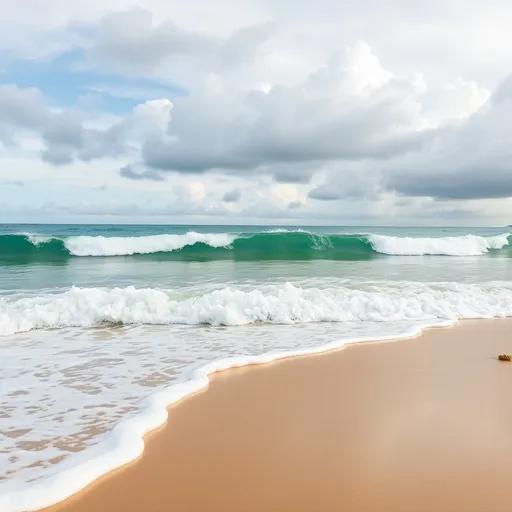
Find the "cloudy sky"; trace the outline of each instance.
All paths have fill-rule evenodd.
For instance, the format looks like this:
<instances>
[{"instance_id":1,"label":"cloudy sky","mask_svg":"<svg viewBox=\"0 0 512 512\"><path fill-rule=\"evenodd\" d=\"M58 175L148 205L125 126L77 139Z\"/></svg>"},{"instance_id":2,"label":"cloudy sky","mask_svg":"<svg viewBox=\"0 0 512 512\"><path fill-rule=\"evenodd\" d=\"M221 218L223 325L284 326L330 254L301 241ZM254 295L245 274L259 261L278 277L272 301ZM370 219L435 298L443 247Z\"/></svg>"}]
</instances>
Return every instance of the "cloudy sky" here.
<instances>
[{"instance_id":1,"label":"cloudy sky","mask_svg":"<svg viewBox=\"0 0 512 512\"><path fill-rule=\"evenodd\" d=\"M336 0L189 0L89 1L77 0L0 0L0 222L91 222L391 225L497 225L512 224L512 3L504 0L433 0L340 2Z\"/></svg>"}]
</instances>

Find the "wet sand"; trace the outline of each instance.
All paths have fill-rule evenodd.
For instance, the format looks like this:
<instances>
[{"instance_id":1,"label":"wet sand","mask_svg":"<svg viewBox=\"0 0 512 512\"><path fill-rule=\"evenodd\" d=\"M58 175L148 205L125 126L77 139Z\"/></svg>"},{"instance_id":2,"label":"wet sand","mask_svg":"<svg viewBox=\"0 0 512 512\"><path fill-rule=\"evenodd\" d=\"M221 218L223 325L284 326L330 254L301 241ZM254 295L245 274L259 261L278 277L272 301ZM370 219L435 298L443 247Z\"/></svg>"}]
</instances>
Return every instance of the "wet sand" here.
<instances>
[{"instance_id":1,"label":"wet sand","mask_svg":"<svg viewBox=\"0 0 512 512\"><path fill-rule=\"evenodd\" d=\"M418 338L402 341L354 345L321 355L300 357L263 365L230 370L213 375L208 389L171 407L168 424L146 437L146 450L140 459L109 474L66 501L44 512L359 512L505 512L512 510L510 483L512 472L512 363L497 362L497 354L512 351L512 320L467 321L455 327L431 329Z\"/></svg>"}]
</instances>

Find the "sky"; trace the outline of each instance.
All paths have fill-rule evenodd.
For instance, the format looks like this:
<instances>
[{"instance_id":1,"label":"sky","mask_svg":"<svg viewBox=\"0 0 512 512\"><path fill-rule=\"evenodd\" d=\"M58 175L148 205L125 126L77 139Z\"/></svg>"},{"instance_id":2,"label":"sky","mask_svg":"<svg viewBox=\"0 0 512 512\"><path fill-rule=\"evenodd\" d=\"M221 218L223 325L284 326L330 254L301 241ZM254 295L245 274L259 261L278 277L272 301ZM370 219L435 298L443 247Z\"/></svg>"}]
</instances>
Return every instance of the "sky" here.
<instances>
[{"instance_id":1,"label":"sky","mask_svg":"<svg viewBox=\"0 0 512 512\"><path fill-rule=\"evenodd\" d=\"M504 0L438 0L382 1L296 0L134 0L87 0L0 0L0 222L340 225L500 226L512 224L512 35L512 3Z\"/></svg>"}]
</instances>

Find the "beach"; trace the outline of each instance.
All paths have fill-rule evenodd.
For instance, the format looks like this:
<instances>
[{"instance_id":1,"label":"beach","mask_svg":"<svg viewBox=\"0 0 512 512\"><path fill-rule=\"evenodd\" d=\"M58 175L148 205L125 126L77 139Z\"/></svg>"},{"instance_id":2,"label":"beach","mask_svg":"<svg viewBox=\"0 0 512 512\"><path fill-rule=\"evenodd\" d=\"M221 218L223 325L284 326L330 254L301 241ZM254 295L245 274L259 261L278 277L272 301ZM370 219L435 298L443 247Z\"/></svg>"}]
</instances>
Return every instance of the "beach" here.
<instances>
[{"instance_id":1,"label":"beach","mask_svg":"<svg viewBox=\"0 0 512 512\"><path fill-rule=\"evenodd\" d=\"M423 2L187 1L137 0L54 2L5 2L0 47L0 459L0 512L512 512L512 135L511 2Z\"/></svg>"},{"instance_id":2,"label":"beach","mask_svg":"<svg viewBox=\"0 0 512 512\"><path fill-rule=\"evenodd\" d=\"M512 364L498 362L497 355L512 350L512 321L508 319L466 320L453 327L429 329L416 338L389 342L355 344L319 355L296 357L267 364L228 370L211 375L209 388L170 407L168 424L144 437L147 445L141 458L105 476L71 498L43 512L207 512L245 512L268 511L322 512L342 510L348 512L431 512L501 512L510 511L509 481L512 468Z\"/></svg>"},{"instance_id":3,"label":"beach","mask_svg":"<svg viewBox=\"0 0 512 512\"><path fill-rule=\"evenodd\" d=\"M384 473L403 483L422 454L403 461L392 441L378 437L393 427L417 450L430 453L438 440L416 431L420 411L425 417L422 429L438 436L451 422L432 405L445 390L461 381L460 373L471 360L456 354L472 335L460 334L467 321L487 331L481 338L494 339L503 321L482 320L512 317L512 235L499 228L276 226L94 225L39 225L0 225L0 378L3 398L0 411L0 512L23 512L71 502L86 510L153 510L156 502L166 510L229 510L258 508L309 507L325 498L357 504L359 495L385 495L393 487L378 480ZM479 346L482 351L468 377L481 374L481 362L509 375L507 364L495 361L499 352L512 352L504 338ZM466 424L474 415L505 414L506 390L503 396L495 395L461 417ZM121 492L106 492L128 503L88 503L96 490L119 475ZM460 414L460 405L490 389L486 379L481 388L447 403L446 413ZM437 377L443 364L451 381L438 386ZM138 484L124 484L133 466ZM390 397L402 397L404 385L411 393L396 404ZM296 504L283 490L296 488ZM152 458L152 446L157 446L158 460ZM404 478L389 461L404 469ZM424 347L442 347L440 354ZM154 500L153 504L138 502L141 498ZM487 411L491 399L497 410Z\"/></svg>"}]
</instances>

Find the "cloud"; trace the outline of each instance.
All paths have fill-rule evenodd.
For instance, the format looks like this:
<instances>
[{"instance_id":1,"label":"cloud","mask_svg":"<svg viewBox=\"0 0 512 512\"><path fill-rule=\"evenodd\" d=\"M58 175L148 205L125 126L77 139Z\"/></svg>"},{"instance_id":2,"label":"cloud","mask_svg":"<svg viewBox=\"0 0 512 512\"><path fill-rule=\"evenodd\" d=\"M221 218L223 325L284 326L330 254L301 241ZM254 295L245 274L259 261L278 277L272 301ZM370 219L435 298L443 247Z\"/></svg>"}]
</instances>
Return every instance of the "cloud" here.
<instances>
[{"instance_id":1,"label":"cloud","mask_svg":"<svg viewBox=\"0 0 512 512\"><path fill-rule=\"evenodd\" d=\"M128 165L120 169L120 175L125 178L133 180L145 180L162 181L165 179L162 175L155 171L150 170L142 171L135 171L132 167Z\"/></svg>"},{"instance_id":2,"label":"cloud","mask_svg":"<svg viewBox=\"0 0 512 512\"><path fill-rule=\"evenodd\" d=\"M59 110L49 107L39 90L5 86L0 89L0 113L4 113L1 124L11 143L16 134L31 131L40 136L43 145L42 160L62 167L76 161L87 162L105 158L130 159L136 163L120 165L120 176L132 180L163 181L165 172L197 176L207 172L249 178L270 176L279 184L307 185L317 173L323 176L310 191L277 202L286 206L304 203L305 197L319 201L350 200L361 198L378 200L383 190L404 195L444 198L505 197L511 194L506 179L509 152L507 143L497 148L495 143L509 136L502 128L510 125L507 95L508 82L504 81L490 101L488 92L472 82L458 80L451 85L429 88L420 75L399 76L384 68L367 44L360 42L335 54L304 81L291 86L273 86L266 92L254 89L233 89L221 75L207 74L195 90L171 103L168 99L150 100L135 106L125 117L99 123L78 108ZM149 30L148 19L142 19L142 35L158 42L168 27L164 24ZM184 193L200 199L205 193L197 179ZM123 13L120 19L111 14L108 23L117 23L126 16L137 26L133 13ZM236 203L239 198L233 190L224 195L224 203ZM197 42L190 46L195 51L202 45ZM482 141L493 142L487 151ZM493 175L484 180L482 170ZM258 36L245 34L250 41ZM464 174L465 186L459 183Z\"/></svg>"},{"instance_id":3,"label":"cloud","mask_svg":"<svg viewBox=\"0 0 512 512\"><path fill-rule=\"evenodd\" d=\"M299 188L294 185L290 184L276 184L270 186L267 192L269 199L272 199L275 205L279 207L284 207L288 208L290 204L295 203L304 203L304 194Z\"/></svg>"},{"instance_id":4,"label":"cloud","mask_svg":"<svg viewBox=\"0 0 512 512\"><path fill-rule=\"evenodd\" d=\"M450 169L423 169L421 173L402 173L394 175L387 183L388 188L407 196L430 197L440 200L453 200L486 199L492 198L497 199L512 197L512 166L498 168L478 167L458 169L454 171Z\"/></svg>"},{"instance_id":5,"label":"cloud","mask_svg":"<svg viewBox=\"0 0 512 512\"><path fill-rule=\"evenodd\" d=\"M101 19L97 28L95 43L89 50L88 58L105 66L114 66L116 70L136 70L140 72L147 72L162 64L166 58L174 56L190 56L200 52L207 52L212 43L211 38L198 34L185 31L179 28L170 20L165 21L159 25L153 27L153 17L151 12L142 8L135 8L129 11L109 13Z\"/></svg>"},{"instance_id":6,"label":"cloud","mask_svg":"<svg viewBox=\"0 0 512 512\"><path fill-rule=\"evenodd\" d=\"M132 115L133 119L132 123L141 131L144 133L155 131L165 131L169 123L173 105L169 99L157 99L155 100L148 100L143 103L139 104L134 107Z\"/></svg>"},{"instance_id":7,"label":"cloud","mask_svg":"<svg viewBox=\"0 0 512 512\"><path fill-rule=\"evenodd\" d=\"M172 107L171 101L164 99L149 101L138 105L125 118L113 120L101 127L91 126L90 114L77 108L59 110L49 107L41 92L35 88L23 89L12 85L0 86L0 142L10 145L16 145L26 133L39 136L43 148L41 152L42 160L58 166L66 165L78 160L85 162L105 158L115 158L130 152L134 138L139 143L154 132L160 132L166 128Z\"/></svg>"},{"instance_id":8,"label":"cloud","mask_svg":"<svg viewBox=\"0 0 512 512\"><path fill-rule=\"evenodd\" d=\"M125 142L126 126L121 122L102 130L85 128L79 115L71 112L66 112L49 117L42 132L42 137L46 147L42 152L42 159L55 165L62 165L70 163L76 160L88 161L101 158L118 156L126 151Z\"/></svg>"},{"instance_id":9,"label":"cloud","mask_svg":"<svg viewBox=\"0 0 512 512\"><path fill-rule=\"evenodd\" d=\"M269 38L273 31L273 24L269 23L258 24L240 29L228 37L220 37L182 28L169 19L154 24L153 14L148 10L138 7L127 11L107 13L99 22L96 28L92 46L87 51L87 64L110 72L114 71L136 75L158 74L168 66L192 72L199 67L202 73L206 71L216 71L245 65L257 55L261 45Z\"/></svg>"},{"instance_id":10,"label":"cloud","mask_svg":"<svg viewBox=\"0 0 512 512\"><path fill-rule=\"evenodd\" d=\"M322 163L317 161L305 162L283 162L260 165L256 170L256 174L273 176L274 180L279 183L305 184L309 183L313 175L321 171L324 167Z\"/></svg>"},{"instance_id":11,"label":"cloud","mask_svg":"<svg viewBox=\"0 0 512 512\"><path fill-rule=\"evenodd\" d=\"M509 100L512 96L512 73L511 73L501 81L496 90L493 96L493 101L496 103L500 103Z\"/></svg>"},{"instance_id":12,"label":"cloud","mask_svg":"<svg viewBox=\"0 0 512 512\"><path fill-rule=\"evenodd\" d=\"M236 188L225 193L223 197L223 201L229 203L235 203L239 201L242 195L242 193L240 189Z\"/></svg>"},{"instance_id":13,"label":"cloud","mask_svg":"<svg viewBox=\"0 0 512 512\"><path fill-rule=\"evenodd\" d=\"M61 112L50 109L37 89L3 88L0 92L0 111L6 111L3 132L10 133L9 127L33 131L39 134L45 147L42 152L43 160L61 166L74 162L134 155L148 170L123 172L123 177L154 179L162 172L193 174L220 172L242 176L270 175L280 183L308 183L325 163L364 161L392 161L410 154L419 153L453 122L463 122L486 102L488 94L471 82L459 81L449 87L429 89L420 75L399 76L384 68L366 43L360 42L333 54L326 64L315 71L304 81L292 86L273 86L266 92L254 89L232 89L221 75L207 74L199 85L186 96L171 102L166 99L148 101L137 106L124 118L99 127L90 125L83 112L72 108ZM191 40L166 22L153 27L150 15L145 10L110 14L101 22L113 30L112 37L124 26L124 39L119 40L120 48L146 37L150 48L168 37L183 51L197 51L207 45L201 38ZM253 42L259 40L260 30L237 32L236 37ZM321 188L311 192L311 198L327 197ZM347 197L345 193L329 190L327 196ZM109 32L104 28L99 41ZM446 106L436 110L438 104ZM12 109L11 104L22 108Z\"/></svg>"},{"instance_id":14,"label":"cloud","mask_svg":"<svg viewBox=\"0 0 512 512\"><path fill-rule=\"evenodd\" d=\"M303 206L303 202L301 201L293 201L288 204L288 209L291 210L295 210L300 208Z\"/></svg>"},{"instance_id":15,"label":"cloud","mask_svg":"<svg viewBox=\"0 0 512 512\"><path fill-rule=\"evenodd\" d=\"M184 198L190 202L194 203L198 203L203 201L206 197L206 193L205 186L203 182L198 180L193 180L188 182L183 186L179 187L175 187L174 191L180 198Z\"/></svg>"},{"instance_id":16,"label":"cloud","mask_svg":"<svg viewBox=\"0 0 512 512\"><path fill-rule=\"evenodd\" d=\"M39 90L33 87L25 89L21 89L14 85L0 85L0 138L4 143L13 141L12 137L14 132L18 130L30 130L34 128L40 128L44 123L46 116L43 97Z\"/></svg>"},{"instance_id":17,"label":"cloud","mask_svg":"<svg viewBox=\"0 0 512 512\"><path fill-rule=\"evenodd\" d=\"M307 80L294 86L273 86L268 93L254 90L233 90L217 76L210 76L186 97L176 100L167 132L148 139L142 150L146 165L158 170L197 174L212 171L273 174L278 181L308 182L316 166L323 162L363 160L367 159L384 161L406 154L419 151L447 124L467 118L486 102L489 94L472 83L461 82L437 91L430 91L420 76L400 77L384 69L367 44L361 42L333 55L327 64L311 74ZM444 95L461 97L456 107L445 111L435 109L435 98L444 99Z\"/></svg>"},{"instance_id":18,"label":"cloud","mask_svg":"<svg viewBox=\"0 0 512 512\"><path fill-rule=\"evenodd\" d=\"M85 128L85 116L73 111L56 112L46 105L43 96L39 90L35 88L22 89L15 86L0 86L0 140L8 144L16 144L18 138L26 133L34 133L40 136L45 147L42 152L42 159L56 165L71 163L76 159L87 161L108 156L116 156L123 152L126 127L124 123L115 124L105 129Z\"/></svg>"},{"instance_id":19,"label":"cloud","mask_svg":"<svg viewBox=\"0 0 512 512\"><path fill-rule=\"evenodd\" d=\"M332 186L328 184L325 184L320 186L316 187L309 191L308 196L309 198L314 199L325 201L337 201L345 196L337 190L332 188Z\"/></svg>"},{"instance_id":20,"label":"cloud","mask_svg":"<svg viewBox=\"0 0 512 512\"><path fill-rule=\"evenodd\" d=\"M417 156L398 160L391 166L386 166L383 172L383 183L386 188L407 196L426 196L441 200L451 200L501 198L512 197L512 94L505 93L510 86L510 78L506 78L499 86L484 110L474 115L465 123L446 129L434 140L424 153Z\"/></svg>"},{"instance_id":21,"label":"cloud","mask_svg":"<svg viewBox=\"0 0 512 512\"><path fill-rule=\"evenodd\" d=\"M317 201L368 200L376 201L380 199L383 190L382 181L381 162L364 162L335 163L325 167L324 172L324 180L309 190L308 197Z\"/></svg>"},{"instance_id":22,"label":"cloud","mask_svg":"<svg viewBox=\"0 0 512 512\"><path fill-rule=\"evenodd\" d=\"M9 157L39 153L42 160L62 170L41 165L46 179L56 184L60 177L91 187L92 178L83 170L110 168L113 176L94 177L96 183L108 182L108 190L169 187L183 211L222 212L226 215L240 215L242 211L255 218L325 218L334 205L343 219L364 203L364 216L400 218L408 211L428 211L430 215L463 216L465 209L448 201L512 197L512 106L512 77L504 78L491 97L488 89L464 77L456 61L448 70L449 82L415 72L431 66L431 57L403 44L410 36L414 41L430 39L431 19L413 26L424 33L412 34L407 25L419 2L394 19L394 26L406 30L396 37L400 51L393 54L381 35L355 27L349 36L337 26L338 19L329 20L299 0L285 23L258 23L266 19L279 19L286 6L268 3L256 14L220 1L224 9L239 9L236 19L215 12L215 21L201 22L187 3L174 14L163 4L152 12L141 8L104 15L104 7L94 0L81 7L89 13L78 28L69 17L51 27L81 36L83 51L68 55L70 63L84 58L89 83L103 84L106 74L145 77L137 80L125 77L118 83L111 75L107 80L115 94L116 85L125 89L123 95L140 97L141 103L123 116L98 111L79 101L70 106L43 96L40 90L12 85L0 86L0 142ZM361 6L376 27L381 19L376 0L364 0ZM184 84L183 92L165 100L164 93L168 84ZM351 19L363 19L357 9L345 8L347 18L340 21L346 29ZM401 58L404 54L414 55L406 66ZM401 14L396 1L388 9ZM126 205L116 205L117 211L126 212ZM363 35L373 46L355 38ZM123 0L113 8L127 8ZM440 4L432 17L441 16ZM82 175L70 176L77 168ZM75 44L70 37L66 49ZM102 106L108 108L111 97ZM308 23L294 23L299 18Z\"/></svg>"}]
</instances>

